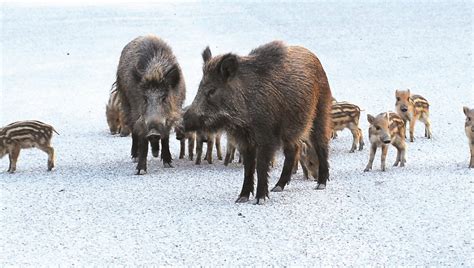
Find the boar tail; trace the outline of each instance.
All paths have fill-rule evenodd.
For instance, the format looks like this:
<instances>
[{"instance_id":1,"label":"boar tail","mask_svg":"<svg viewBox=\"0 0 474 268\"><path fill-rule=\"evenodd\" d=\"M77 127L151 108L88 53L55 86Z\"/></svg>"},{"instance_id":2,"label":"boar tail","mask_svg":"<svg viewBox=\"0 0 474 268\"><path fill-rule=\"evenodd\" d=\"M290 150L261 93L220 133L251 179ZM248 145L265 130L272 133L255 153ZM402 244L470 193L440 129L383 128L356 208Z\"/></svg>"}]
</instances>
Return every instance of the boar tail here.
<instances>
[{"instance_id":1,"label":"boar tail","mask_svg":"<svg viewBox=\"0 0 474 268\"><path fill-rule=\"evenodd\" d=\"M57 135L61 135L53 128L52 129Z\"/></svg>"}]
</instances>

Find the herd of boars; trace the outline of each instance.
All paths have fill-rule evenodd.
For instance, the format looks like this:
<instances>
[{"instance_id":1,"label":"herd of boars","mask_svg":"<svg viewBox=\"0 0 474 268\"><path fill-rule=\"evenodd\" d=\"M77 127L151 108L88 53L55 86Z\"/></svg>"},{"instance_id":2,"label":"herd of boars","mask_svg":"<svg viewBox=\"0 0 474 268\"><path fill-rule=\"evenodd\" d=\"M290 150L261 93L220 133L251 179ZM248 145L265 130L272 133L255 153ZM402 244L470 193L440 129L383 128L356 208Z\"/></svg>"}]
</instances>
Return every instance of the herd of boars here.
<instances>
[{"instance_id":1,"label":"herd of boars","mask_svg":"<svg viewBox=\"0 0 474 268\"><path fill-rule=\"evenodd\" d=\"M136 175L147 173L147 158L150 145L153 157L160 157L165 167L172 167L172 158L169 145L171 132L174 131L180 143L179 159L185 158L187 141L188 159L200 165L202 158L203 144L208 143L204 158L209 164L213 163L213 147L216 147L218 160L222 160L221 137L225 132L227 139L225 166L233 161L237 151L244 168L244 183L236 202L247 202L251 194L255 192L255 203L262 203L268 196L268 171L273 164L276 151L282 149L284 156L283 168L279 179L272 191L281 192L301 164L305 178L312 177L317 181L316 189L324 189L329 178L328 151L329 139L338 137L336 132L348 128L354 137L350 152L364 149L363 133L359 126L361 109L356 105L346 102L338 102L332 96L326 74L318 58L309 50L300 46L289 46L277 40L254 49L246 57L230 53L214 56L208 46L202 53L203 75L196 95L190 107L183 107L186 93L185 81L179 64L170 46L157 36L150 35L136 38L127 44L122 51L115 79L106 108L107 121L111 134L132 135L131 153L132 159L137 162ZM406 126L409 121L410 142L414 142L414 128L416 121L421 120L425 125L425 137L432 138L428 101L420 95L414 95L408 90L395 90L396 112L385 111L375 116L368 114L367 119L369 123L370 159L364 171L371 171L376 149L381 148L381 169L385 171L385 161L389 143L398 149L395 165L404 166L406 162ZM50 143L54 128L40 121L24 121L10 124L0 129L0 158L9 153L10 163L9 172L14 173L20 149L36 147L48 153L48 171L54 167L54 151ZM474 109L463 107L466 116L465 131L469 139L471 158L469 167L474 169ZM253 186L255 169L257 173L257 186Z\"/></svg>"}]
</instances>

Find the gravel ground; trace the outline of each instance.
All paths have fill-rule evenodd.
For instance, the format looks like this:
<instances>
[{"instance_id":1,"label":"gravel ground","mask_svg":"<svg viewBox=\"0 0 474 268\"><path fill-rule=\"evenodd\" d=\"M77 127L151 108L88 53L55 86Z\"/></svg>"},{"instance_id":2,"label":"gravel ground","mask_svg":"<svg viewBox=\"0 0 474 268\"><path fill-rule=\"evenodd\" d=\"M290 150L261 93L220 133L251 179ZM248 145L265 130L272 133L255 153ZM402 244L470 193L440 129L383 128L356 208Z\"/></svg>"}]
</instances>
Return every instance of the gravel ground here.
<instances>
[{"instance_id":1,"label":"gravel ground","mask_svg":"<svg viewBox=\"0 0 474 268\"><path fill-rule=\"evenodd\" d=\"M57 154L57 168L52 172L46 172L46 155L37 149L21 151L17 174L7 174L8 156L0 160L0 265L103 265L110 264L143 265L152 264L177 265L398 265L473 266L473 170L468 169L469 150L463 127L462 105L474 106L472 55L473 43L472 2L432 2L261 3L193 3L116 6L2 5L1 28L0 125L23 119L36 119L53 124L60 134L53 141ZM135 166L129 158L130 139L108 135L105 117L105 106L122 47L134 37L150 33L158 34L171 45L183 69L187 85L187 105L194 98L201 75L201 51L208 44L215 54L232 51L243 55L259 45L275 39L308 47L316 53L325 67L334 97L360 105L364 109L360 127L367 133L366 115L394 109L394 89L410 88L430 100L434 139L424 139L422 124L418 124L415 133L416 141L409 144L406 168L389 167L381 173L378 154L372 172L362 172L368 160L368 145L362 152L348 153L352 137L346 129L330 145L331 180L325 191L314 191L315 182L304 180L300 170L283 193L272 193L264 206L234 203L243 181L243 167L235 163L225 168L220 160L212 165L197 166L186 160L174 160L174 169L164 169L158 159L149 159L149 173L144 176L133 176ZM277 181L283 160L280 152L277 165L270 173L271 186ZM171 145L173 156L177 158L179 144L173 139ZM395 162L395 149L390 147L387 162Z\"/></svg>"}]
</instances>

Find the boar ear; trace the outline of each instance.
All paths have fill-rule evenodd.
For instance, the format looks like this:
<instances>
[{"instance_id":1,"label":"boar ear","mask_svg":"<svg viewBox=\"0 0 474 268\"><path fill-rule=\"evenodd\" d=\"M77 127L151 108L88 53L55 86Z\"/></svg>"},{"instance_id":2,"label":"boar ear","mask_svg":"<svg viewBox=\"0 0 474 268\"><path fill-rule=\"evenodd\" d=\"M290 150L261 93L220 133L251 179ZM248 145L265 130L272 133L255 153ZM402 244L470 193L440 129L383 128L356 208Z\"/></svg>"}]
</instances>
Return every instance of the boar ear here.
<instances>
[{"instance_id":1,"label":"boar ear","mask_svg":"<svg viewBox=\"0 0 474 268\"><path fill-rule=\"evenodd\" d=\"M165 81L172 87L174 87L179 83L180 79L180 75L178 66L174 65L165 75Z\"/></svg>"},{"instance_id":2,"label":"boar ear","mask_svg":"<svg viewBox=\"0 0 474 268\"><path fill-rule=\"evenodd\" d=\"M375 119L372 115L368 114L367 115L367 119L370 124L372 124L373 123Z\"/></svg>"},{"instance_id":3,"label":"boar ear","mask_svg":"<svg viewBox=\"0 0 474 268\"><path fill-rule=\"evenodd\" d=\"M410 96L411 94L410 93L410 89L407 89L407 92Z\"/></svg>"},{"instance_id":4,"label":"boar ear","mask_svg":"<svg viewBox=\"0 0 474 268\"><path fill-rule=\"evenodd\" d=\"M221 61L219 65L219 69L220 73L224 79L226 81L230 79L234 76L237 71L238 67L238 63L236 55L230 54L230 53L223 56Z\"/></svg>"},{"instance_id":5,"label":"boar ear","mask_svg":"<svg viewBox=\"0 0 474 268\"><path fill-rule=\"evenodd\" d=\"M208 62L212 57L212 54L210 49L209 46L207 46L202 53L202 57L204 61L204 63Z\"/></svg>"},{"instance_id":6,"label":"boar ear","mask_svg":"<svg viewBox=\"0 0 474 268\"><path fill-rule=\"evenodd\" d=\"M463 109L464 114L465 114L467 117L470 109L466 106L464 106Z\"/></svg>"}]
</instances>

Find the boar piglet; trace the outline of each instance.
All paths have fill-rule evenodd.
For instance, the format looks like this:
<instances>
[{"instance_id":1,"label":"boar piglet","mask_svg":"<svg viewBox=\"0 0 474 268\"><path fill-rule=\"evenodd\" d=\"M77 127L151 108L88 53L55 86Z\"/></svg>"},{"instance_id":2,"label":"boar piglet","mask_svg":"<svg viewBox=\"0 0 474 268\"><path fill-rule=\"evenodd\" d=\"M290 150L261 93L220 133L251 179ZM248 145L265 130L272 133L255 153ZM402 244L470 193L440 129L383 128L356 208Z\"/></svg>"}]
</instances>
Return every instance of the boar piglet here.
<instances>
[{"instance_id":1,"label":"boar piglet","mask_svg":"<svg viewBox=\"0 0 474 268\"><path fill-rule=\"evenodd\" d=\"M54 161L55 157L53 148L51 145L51 141L53 132L57 133L55 129L51 126L42 122L33 120L28 121L21 121L12 123L0 129L0 158L7 154L9 155L9 167L8 172L13 173L16 171L16 165L20 151L20 149L35 148L35 147L43 151L48 154L47 170L51 171L54 166Z\"/></svg>"},{"instance_id":2,"label":"boar piglet","mask_svg":"<svg viewBox=\"0 0 474 268\"><path fill-rule=\"evenodd\" d=\"M120 96L117 91L115 87L116 83L114 83L113 88L110 94L108 102L106 106L106 117L110 132L113 135L120 132L120 136L129 136L130 132L129 128L126 126L125 121L124 114L122 110L122 104L121 106Z\"/></svg>"},{"instance_id":3,"label":"boar piglet","mask_svg":"<svg viewBox=\"0 0 474 268\"><path fill-rule=\"evenodd\" d=\"M263 203L268 196L268 174L270 162L279 148L283 147L285 159L280 178L272 191L282 191L290 180L300 137L309 136L316 149L320 163L319 172L318 189L323 188L329 176L328 163L328 133L330 133L330 124L331 94L326 75L317 57L308 49L297 46L288 46L277 40L254 49L247 57L229 53L213 57L208 46L202 54L204 62L203 75L196 97L183 118L186 131L213 131L224 130L238 144L238 148L242 154L244 166L244 183L240 194L236 202L247 202L254 189L254 174L256 169L258 178L255 200L256 205Z\"/></svg>"},{"instance_id":4,"label":"boar piglet","mask_svg":"<svg viewBox=\"0 0 474 268\"><path fill-rule=\"evenodd\" d=\"M152 35L136 38L126 45L122 52L118 66L116 86L120 96L126 124L132 130L132 157L138 157L138 163L136 169L138 175L147 173L148 142L151 142L153 154L157 156L159 148L159 144L161 140L161 158L165 167L171 167L172 160L169 145L169 135L171 129L179 118L185 96L185 84L181 69L170 47L161 39Z\"/></svg>"},{"instance_id":5,"label":"boar piglet","mask_svg":"<svg viewBox=\"0 0 474 268\"><path fill-rule=\"evenodd\" d=\"M464 114L466 115L465 130L465 132L468 138L470 149L470 161L469 168L474 168L474 109L470 109L467 107L463 107Z\"/></svg>"},{"instance_id":6,"label":"boar piglet","mask_svg":"<svg viewBox=\"0 0 474 268\"><path fill-rule=\"evenodd\" d=\"M370 124L369 131L369 139L371 144L369 161L364 171L368 171L372 169L374 159L377 148L381 147L382 151L381 156L381 167L382 171L385 171L385 162L389 144L392 144L397 150L397 157L394 166L398 166L399 163L402 168L405 164L406 158L405 126L404 122L400 116L393 112L384 112L386 113L381 113L375 117L369 114L367 117Z\"/></svg>"},{"instance_id":7,"label":"boar piglet","mask_svg":"<svg viewBox=\"0 0 474 268\"><path fill-rule=\"evenodd\" d=\"M357 149L357 145L359 145L358 150L362 150L364 145L363 137L361 129L359 127L360 109L357 105L346 102L333 102L331 111L332 119L333 135L334 139L337 135L336 132L348 128L351 132L353 136L353 142L350 151L352 153Z\"/></svg>"},{"instance_id":8,"label":"boar piglet","mask_svg":"<svg viewBox=\"0 0 474 268\"><path fill-rule=\"evenodd\" d=\"M216 147L217 155L219 160L222 160L222 155L220 142L222 133L219 131L214 132L212 131L198 131L196 135L196 139L197 143L196 146L196 160L195 164L200 166L201 162L203 148L203 144L206 143L207 145L207 150L204 158L209 164L213 164L213 159L212 152L215 143Z\"/></svg>"},{"instance_id":9,"label":"boar piglet","mask_svg":"<svg viewBox=\"0 0 474 268\"><path fill-rule=\"evenodd\" d=\"M425 98L420 95L411 95L409 88L408 90L404 91L400 90L396 90L395 94L396 100L395 107L396 105L397 112L401 117L405 123L405 130L407 122L410 122L409 129L410 138L410 142L414 142L414 130L416 121L418 120L422 121L425 125L425 137L430 139L432 135L430 118L429 117L429 103Z\"/></svg>"}]
</instances>

